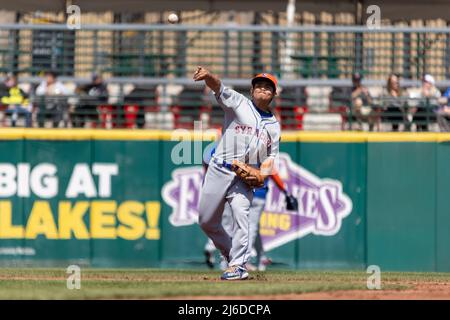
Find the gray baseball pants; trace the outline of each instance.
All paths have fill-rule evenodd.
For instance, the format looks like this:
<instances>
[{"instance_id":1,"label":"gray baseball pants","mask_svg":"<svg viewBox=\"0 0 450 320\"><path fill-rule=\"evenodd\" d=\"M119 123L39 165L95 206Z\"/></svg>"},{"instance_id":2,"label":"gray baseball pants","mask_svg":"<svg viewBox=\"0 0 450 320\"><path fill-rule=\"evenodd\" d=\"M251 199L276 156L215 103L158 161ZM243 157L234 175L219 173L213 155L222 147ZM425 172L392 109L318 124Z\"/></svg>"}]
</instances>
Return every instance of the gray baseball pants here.
<instances>
[{"instance_id":1,"label":"gray baseball pants","mask_svg":"<svg viewBox=\"0 0 450 320\"><path fill-rule=\"evenodd\" d=\"M199 212L199 225L209 238L213 241L215 245L228 260L230 266L244 265L249 260L249 231L250 227L249 218L249 210L253 196L253 190L227 168L211 160L205 176L200 197ZM230 237L223 227L222 223L225 201L230 205L234 227L233 233Z\"/></svg>"}]
</instances>

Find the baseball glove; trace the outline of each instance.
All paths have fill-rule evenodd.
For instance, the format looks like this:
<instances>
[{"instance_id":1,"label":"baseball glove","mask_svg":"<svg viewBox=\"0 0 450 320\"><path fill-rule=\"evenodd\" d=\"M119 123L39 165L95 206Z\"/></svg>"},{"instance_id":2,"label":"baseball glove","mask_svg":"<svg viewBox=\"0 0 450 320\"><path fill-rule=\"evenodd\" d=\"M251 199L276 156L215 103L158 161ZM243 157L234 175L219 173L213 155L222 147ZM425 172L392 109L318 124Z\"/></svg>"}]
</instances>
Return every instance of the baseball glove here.
<instances>
[{"instance_id":1,"label":"baseball glove","mask_svg":"<svg viewBox=\"0 0 450 320\"><path fill-rule=\"evenodd\" d=\"M237 160L233 160L231 167L232 171L234 171L238 177L239 177L247 184L252 187L257 188L264 186L264 178L262 174L261 176L260 170L257 169L249 165L244 163Z\"/></svg>"},{"instance_id":2,"label":"baseball glove","mask_svg":"<svg viewBox=\"0 0 450 320\"><path fill-rule=\"evenodd\" d=\"M292 195L287 193L285 194L286 208L286 209L292 211L297 211L298 209L298 202L296 198Z\"/></svg>"}]
</instances>

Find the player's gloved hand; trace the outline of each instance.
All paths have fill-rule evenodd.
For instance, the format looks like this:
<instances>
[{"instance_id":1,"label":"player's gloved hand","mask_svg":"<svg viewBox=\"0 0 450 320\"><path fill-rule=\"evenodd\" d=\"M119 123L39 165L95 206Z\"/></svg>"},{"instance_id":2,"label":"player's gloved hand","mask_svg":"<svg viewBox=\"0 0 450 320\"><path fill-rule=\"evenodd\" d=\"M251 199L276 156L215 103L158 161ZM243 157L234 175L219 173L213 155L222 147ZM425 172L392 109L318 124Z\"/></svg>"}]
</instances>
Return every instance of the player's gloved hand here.
<instances>
[{"instance_id":1,"label":"player's gloved hand","mask_svg":"<svg viewBox=\"0 0 450 320\"><path fill-rule=\"evenodd\" d=\"M237 160L233 160L231 168L236 174L239 177L247 184L252 187L257 188L263 187L264 185L264 177L260 172L260 170L253 167Z\"/></svg>"},{"instance_id":2,"label":"player's gloved hand","mask_svg":"<svg viewBox=\"0 0 450 320\"><path fill-rule=\"evenodd\" d=\"M286 209L290 211L298 211L298 200L292 195L286 192L283 193L285 193Z\"/></svg>"}]
</instances>

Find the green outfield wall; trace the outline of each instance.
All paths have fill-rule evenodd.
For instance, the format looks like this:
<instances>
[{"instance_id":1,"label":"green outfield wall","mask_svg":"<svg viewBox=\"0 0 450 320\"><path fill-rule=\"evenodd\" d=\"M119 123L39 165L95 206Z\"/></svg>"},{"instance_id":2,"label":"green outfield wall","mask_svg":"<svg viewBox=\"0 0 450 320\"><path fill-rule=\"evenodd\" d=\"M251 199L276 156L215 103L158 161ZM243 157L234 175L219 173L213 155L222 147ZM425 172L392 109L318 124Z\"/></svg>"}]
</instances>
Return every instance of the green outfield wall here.
<instances>
[{"instance_id":1,"label":"green outfield wall","mask_svg":"<svg viewBox=\"0 0 450 320\"><path fill-rule=\"evenodd\" d=\"M204 268L203 249L207 239L198 226L198 202L203 176L202 153L214 139L214 133L183 132L178 136L162 131L3 129L0 133L0 266L64 266L75 264L98 267L167 267ZM282 135L280 162L280 174L289 190L299 199L299 211L286 211L282 194L270 181L266 207L261 218L261 233L264 245L276 268L303 269L358 269L377 264L383 270L426 271L450 271L450 135L438 133L401 133L289 132Z\"/></svg>"}]
</instances>

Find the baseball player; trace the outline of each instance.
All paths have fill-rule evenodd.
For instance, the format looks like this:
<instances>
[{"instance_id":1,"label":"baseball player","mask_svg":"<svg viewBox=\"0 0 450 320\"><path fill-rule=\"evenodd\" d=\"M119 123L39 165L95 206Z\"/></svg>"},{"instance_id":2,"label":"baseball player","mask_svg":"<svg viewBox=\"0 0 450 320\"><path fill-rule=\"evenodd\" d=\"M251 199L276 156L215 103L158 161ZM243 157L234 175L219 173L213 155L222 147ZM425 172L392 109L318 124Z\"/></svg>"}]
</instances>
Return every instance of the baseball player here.
<instances>
[{"instance_id":1,"label":"baseball player","mask_svg":"<svg viewBox=\"0 0 450 320\"><path fill-rule=\"evenodd\" d=\"M250 220L250 227L249 234L250 248L254 249L256 253L256 263L257 267L250 263L246 263L249 270L254 270L265 271L267 265L271 264L271 260L266 255L264 250L260 233L260 223L261 215L265 207L267 193L268 191L268 186L266 182L263 187L259 188L254 191L254 196L250 210L249 218ZM287 210L291 210L298 211L298 201L289 193L287 191L281 178L277 173L273 173L270 177L276 185L285 195L286 207Z\"/></svg>"},{"instance_id":2,"label":"baseball player","mask_svg":"<svg viewBox=\"0 0 450 320\"><path fill-rule=\"evenodd\" d=\"M275 159L279 153L280 126L270 109L270 103L276 94L277 82L276 77L263 72L252 79L251 100L239 93L224 86L218 77L209 72L206 68L199 66L192 78L196 81L204 80L206 84L214 93L225 114L221 139L211 160L203 182L199 206L199 224L202 229L214 243L228 262L229 266L221 276L222 280L242 280L248 278L248 272L245 266L249 257L249 211L253 196L253 188L262 187L266 178L272 173ZM234 226L231 238L222 226L222 218L225 202L230 205Z\"/></svg>"},{"instance_id":3,"label":"baseball player","mask_svg":"<svg viewBox=\"0 0 450 320\"><path fill-rule=\"evenodd\" d=\"M266 271L266 266L272 263L271 259L267 257L264 250L260 233L260 223L261 215L264 209L266 201L266 197L268 190L268 186L266 182L262 188L255 189L252 203L249 212L249 220L250 224L249 229L249 248L254 249L256 266L248 262L246 265L248 270ZM270 176L277 186L285 195L287 210L298 210L298 205L297 200L290 194L286 190L283 182L278 174L276 173ZM233 233L233 225L231 209L228 203L226 201L222 218L222 225L227 233L231 236ZM214 268L214 254L216 247L210 238L208 240L204 248L205 262L210 269ZM207 169L207 164L214 153L215 148L211 150L213 151L205 150L205 154L203 159L205 168ZM225 266L227 261L222 260L220 263L221 270L225 270L229 266Z\"/></svg>"},{"instance_id":4,"label":"baseball player","mask_svg":"<svg viewBox=\"0 0 450 320\"><path fill-rule=\"evenodd\" d=\"M270 261L265 256L260 236L259 235L259 219L265 204L265 198L267 191L267 183L265 186L254 191L254 196L249 214L250 224L249 235L251 243L254 243L254 247L257 255L257 261L261 261L261 268L265 261ZM222 216L222 225L227 233L231 236L233 233L233 225L231 209L229 203L225 202L223 215ZM215 245L209 237L204 248L205 261L208 267L212 269L215 261L214 256L216 249ZM212 156L215 152L216 145L218 144L214 143L206 147L203 153L203 166L205 174ZM220 269L224 271L228 268L228 263L222 258L220 264ZM248 269L252 268L256 270L249 262L247 266ZM248 248L253 248L251 244ZM279 175L273 175L272 177L274 177Z\"/></svg>"}]
</instances>

